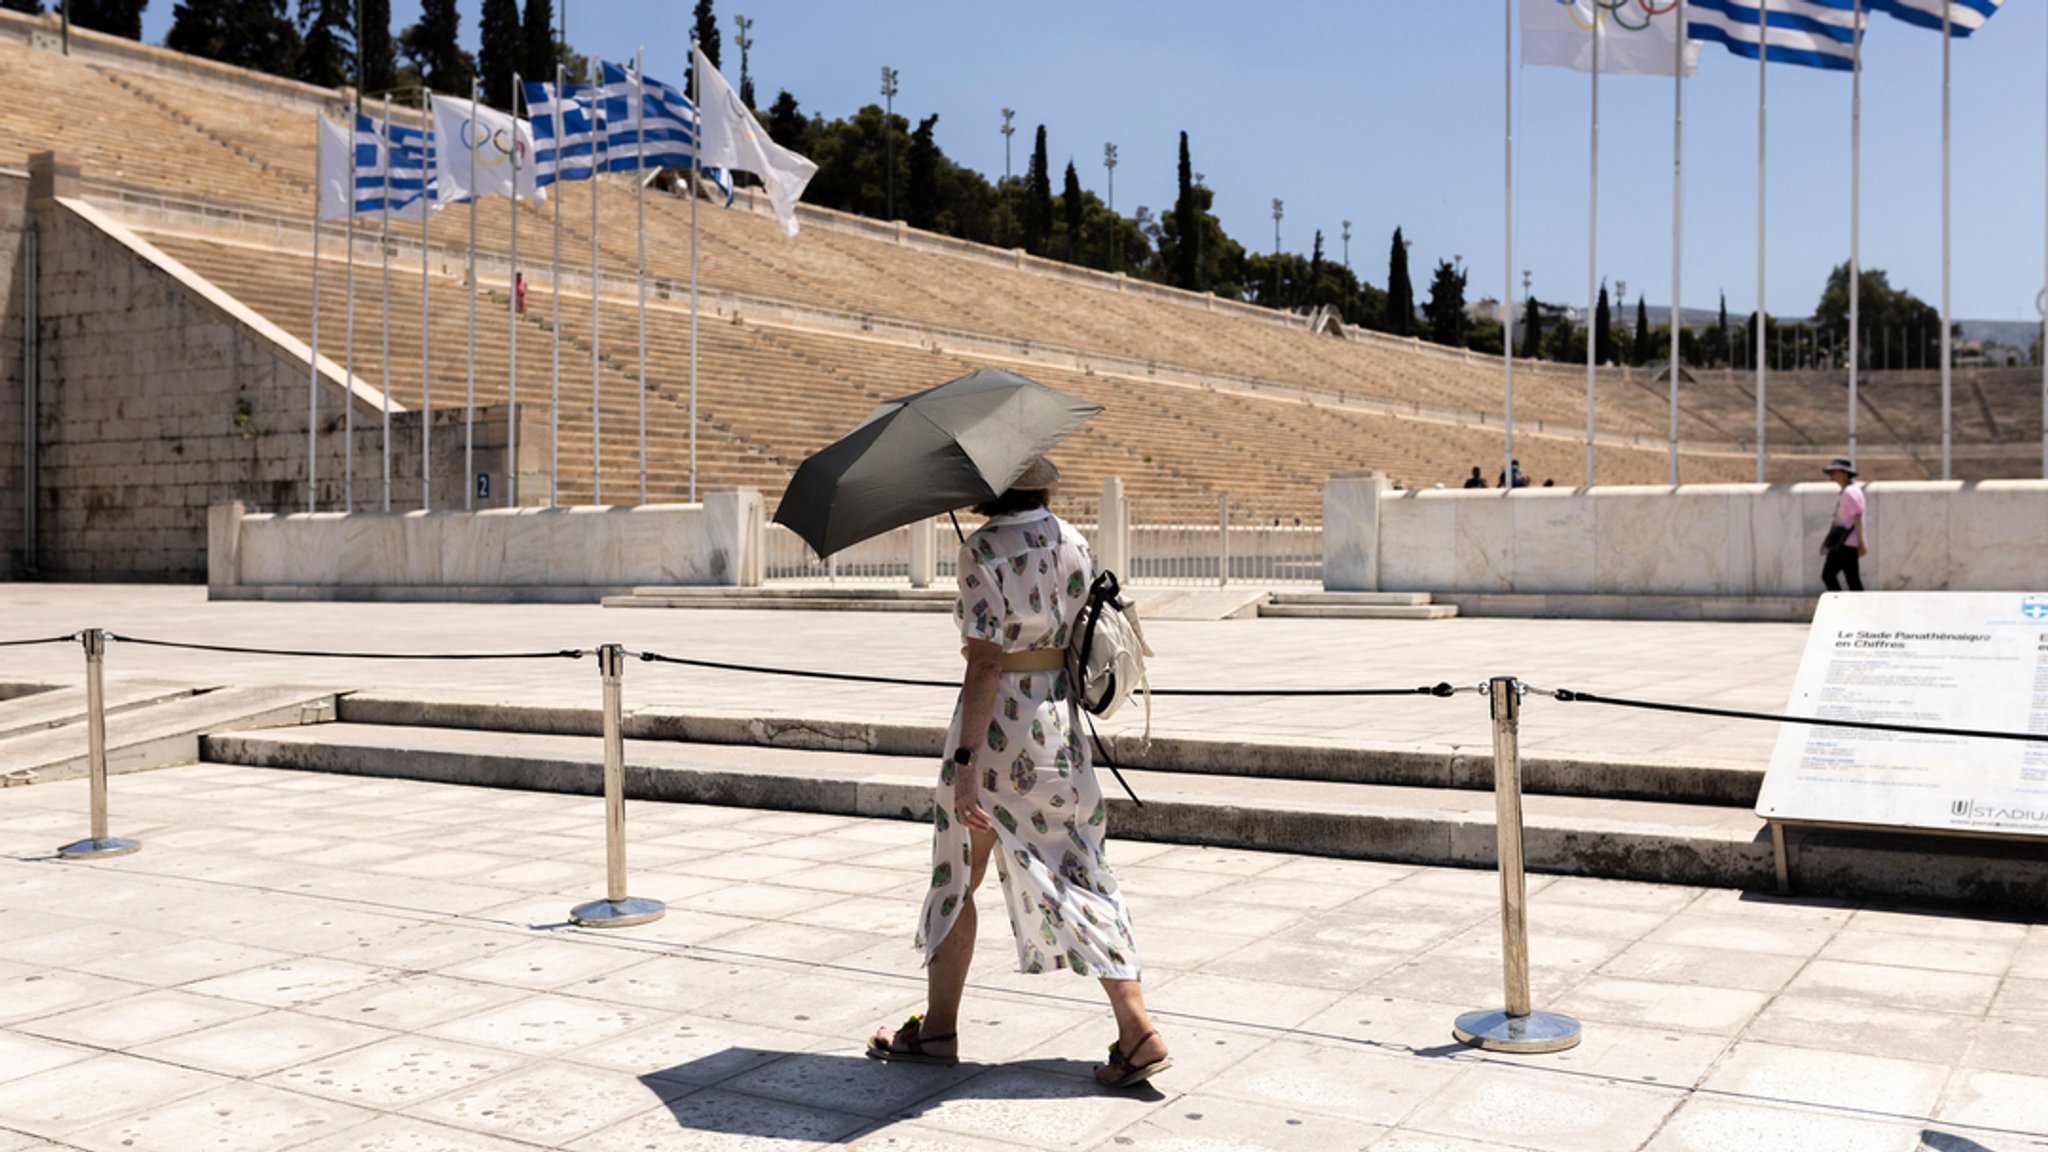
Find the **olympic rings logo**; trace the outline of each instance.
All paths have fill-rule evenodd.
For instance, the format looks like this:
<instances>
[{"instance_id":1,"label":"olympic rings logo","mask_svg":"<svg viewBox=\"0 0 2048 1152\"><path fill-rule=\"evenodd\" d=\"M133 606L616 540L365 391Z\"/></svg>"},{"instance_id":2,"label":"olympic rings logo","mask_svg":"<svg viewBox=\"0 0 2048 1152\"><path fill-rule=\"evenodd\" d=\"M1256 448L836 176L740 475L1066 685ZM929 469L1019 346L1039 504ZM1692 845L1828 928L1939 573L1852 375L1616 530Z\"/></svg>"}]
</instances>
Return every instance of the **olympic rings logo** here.
<instances>
[{"instance_id":1,"label":"olympic rings logo","mask_svg":"<svg viewBox=\"0 0 2048 1152\"><path fill-rule=\"evenodd\" d=\"M1620 28L1629 31L1642 31L1649 27L1654 17L1672 12L1680 0L1667 0L1660 6L1652 0L1587 0L1593 10L1593 18L1590 23L1579 16L1579 0L1556 0L1569 11L1574 22L1583 30L1591 31L1610 16ZM1639 12L1641 22L1632 22Z\"/></svg>"},{"instance_id":2,"label":"olympic rings logo","mask_svg":"<svg viewBox=\"0 0 2048 1152\"><path fill-rule=\"evenodd\" d=\"M474 120L464 120L459 133L462 146L474 154L478 163L486 167L500 166L510 160L516 169L524 163L526 146L512 129L490 129Z\"/></svg>"}]
</instances>

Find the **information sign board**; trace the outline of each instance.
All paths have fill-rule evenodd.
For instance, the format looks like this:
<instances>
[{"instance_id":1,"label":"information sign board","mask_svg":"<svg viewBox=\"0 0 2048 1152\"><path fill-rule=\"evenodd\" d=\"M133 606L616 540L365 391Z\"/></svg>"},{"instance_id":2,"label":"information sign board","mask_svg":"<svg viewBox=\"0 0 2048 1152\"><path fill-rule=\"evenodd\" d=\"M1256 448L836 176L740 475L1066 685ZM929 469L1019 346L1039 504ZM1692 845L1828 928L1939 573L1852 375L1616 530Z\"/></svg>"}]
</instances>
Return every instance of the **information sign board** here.
<instances>
[{"instance_id":1,"label":"information sign board","mask_svg":"<svg viewBox=\"0 0 2048 1152\"><path fill-rule=\"evenodd\" d=\"M1787 710L1792 715L2048 735L2048 593L1896 592L1827 594L1820 599ZM1783 724L1755 809L1760 817L1786 823L1866 825L1975 835L2048 837L2048 742L1864 731L1813 725Z\"/></svg>"}]
</instances>

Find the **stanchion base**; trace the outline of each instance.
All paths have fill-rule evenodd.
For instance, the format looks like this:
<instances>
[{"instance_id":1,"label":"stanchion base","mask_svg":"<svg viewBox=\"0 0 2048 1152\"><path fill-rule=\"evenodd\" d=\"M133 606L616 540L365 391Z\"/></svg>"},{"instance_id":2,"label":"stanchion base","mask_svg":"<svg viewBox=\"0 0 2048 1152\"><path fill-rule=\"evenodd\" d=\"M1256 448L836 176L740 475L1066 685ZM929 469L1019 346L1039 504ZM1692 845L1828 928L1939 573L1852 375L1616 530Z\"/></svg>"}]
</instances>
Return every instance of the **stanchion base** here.
<instances>
[{"instance_id":1,"label":"stanchion base","mask_svg":"<svg viewBox=\"0 0 2048 1152\"><path fill-rule=\"evenodd\" d=\"M620 900L601 899L574 908L570 914L572 922L579 926L604 928L627 927L647 923L661 918L665 913L665 905L659 901L628 897Z\"/></svg>"},{"instance_id":2,"label":"stanchion base","mask_svg":"<svg viewBox=\"0 0 2048 1152\"><path fill-rule=\"evenodd\" d=\"M1577 1046L1581 1039L1580 1023L1569 1016L1536 1011L1526 1016L1511 1016L1504 1009L1464 1013L1456 1019L1453 1032L1457 1041L1489 1051L1530 1054L1562 1051Z\"/></svg>"},{"instance_id":3,"label":"stanchion base","mask_svg":"<svg viewBox=\"0 0 2048 1152\"><path fill-rule=\"evenodd\" d=\"M141 847L140 841L118 838L96 839L89 838L62 847L58 851L59 857L67 859L83 859L122 856L137 852Z\"/></svg>"}]
</instances>

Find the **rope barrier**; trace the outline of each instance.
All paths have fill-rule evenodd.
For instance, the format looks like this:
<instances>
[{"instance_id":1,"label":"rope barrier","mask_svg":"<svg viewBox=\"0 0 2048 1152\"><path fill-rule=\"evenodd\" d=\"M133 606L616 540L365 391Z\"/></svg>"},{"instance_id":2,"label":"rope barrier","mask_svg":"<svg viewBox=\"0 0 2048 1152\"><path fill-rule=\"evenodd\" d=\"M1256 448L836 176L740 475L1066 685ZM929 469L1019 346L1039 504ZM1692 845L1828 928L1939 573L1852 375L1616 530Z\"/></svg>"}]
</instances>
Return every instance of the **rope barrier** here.
<instances>
[{"instance_id":1,"label":"rope barrier","mask_svg":"<svg viewBox=\"0 0 2048 1152\"><path fill-rule=\"evenodd\" d=\"M1880 722L1807 717L1608 697L1572 690L1560 689L1550 693L1559 702L1581 702L1683 714L1889 732L2048 743L2048 733L2019 733L1972 729L1923 726Z\"/></svg>"},{"instance_id":2,"label":"rope barrier","mask_svg":"<svg viewBox=\"0 0 2048 1152\"><path fill-rule=\"evenodd\" d=\"M108 638L119 642L144 646L232 654L316 658L391 660L514 660L537 659L579 659L592 653L590 649L565 649L549 651L499 653L422 653L344 652L280 649L170 641L136 637L115 633L107 633Z\"/></svg>"},{"instance_id":3,"label":"rope barrier","mask_svg":"<svg viewBox=\"0 0 2048 1152\"><path fill-rule=\"evenodd\" d=\"M78 637L77 632L61 636L42 638L6 640L0 640L0 648L8 647L31 646L59 643L68 643L75 642Z\"/></svg>"}]
</instances>

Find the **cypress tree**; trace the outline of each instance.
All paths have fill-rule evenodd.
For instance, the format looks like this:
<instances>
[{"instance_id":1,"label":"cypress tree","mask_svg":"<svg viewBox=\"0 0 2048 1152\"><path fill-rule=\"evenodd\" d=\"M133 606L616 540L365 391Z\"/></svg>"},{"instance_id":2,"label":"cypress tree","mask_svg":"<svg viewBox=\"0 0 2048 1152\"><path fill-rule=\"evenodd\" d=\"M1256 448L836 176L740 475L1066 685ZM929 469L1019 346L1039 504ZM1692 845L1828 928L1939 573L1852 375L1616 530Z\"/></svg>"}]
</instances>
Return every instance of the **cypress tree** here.
<instances>
[{"instance_id":1,"label":"cypress tree","mask_svg":"<svg viewBox=\"0 0 2048 1152\"><path fill-rule=\"evenodd\" d=\"M1408 268L1407 249L1401 230L1398 226L1393 234L1390 251L1386 311L1387 330L1397 335L1406 336L1413 334L1415 308L1413 290Z\"/></svg>"},{"instance_id":2,"label":"cypress tree","mask_svg":"<svg viewBox=\"0 0 2048 1152\"><path fill-rule=\"evenodd\" d=\"M1719 300L1719 316L1718 325L1722 335L1723 348L1721 349L1724 361L1730 359L1727 349L1729 332L1725 298L1725 292L1721 292Z\"/></svg>"},{"instance_id":3,"label":"cypress tree","mask_svg":"<svg viewBox=\"0 0 2048 1152\"><path fill-rule=\"evenodd\" d=\"M934 114L919 121L908 150L908 169L907 222L915 227L929 229L933 227L938 213L938 178L939 152L933 133L940 116Z\"/></svg>"},{"instance_id":4,"label":"cypress tree","mask_svg":"<svg viewBox=\"0 0 2048 1152\"><path fill-rule=\"evenodd\" d=\"M33 15L41 15L42 9L40 0L0 0L0 10L13 11Z\"/></svg>"},{"instance_id":5,"label":"cypress tree","mask_svg":"<svg viewBox=\"0 0 2048 1152\"><path fill-rule=\"evenodd\" d=\"M1184 289L1199 291L1198 209L1194 191L1188 134L1184 129L1179 135L1178 194L1174 209L1175 253L1174 283Z\"/></svg>"},{"instance_id":6,"label":"cypress tree","mask_svg":"<svg viewBox=\"0 0 2048 1152\"><path fill-rule=\"evenodd\" d=\"M357 0L358 28L356 40L359 47L362 91L366 93L384 92L396 87L396 53L391 31L390 0Z\"/></svg>"},{"instance_id":7,"label":"cypress tree","mask_svg":"<svg viewBox=\"0 0 2048 1152\"><path fill-rule=\"evenodd\" d=\"M1314 233L1311 259L1308 268L1305 302L1312 307L1321 303L1320 285L1325 263L1324 243L1323 234L1319 228Z\"/></svg>"},{"instance_id":8,"label":"cypress tree","mask_svg":"<svg viewBox=\"0 0 2048 1152\"><path fill-rule=\"evenodd\" d=\"M1612 364L1614 351L1611 324L1611 312L1607 288L1603 281L1597 299L1594 324L1594 359L1597 364Z\"/></svg>"},{"instance_id":9,"label":"cypress tree","mask_svg":"<svg viewBox=\"0 0 2048 1152\"><path fill-rule=\"evenodd\" d=\"M1074 164L1071 160L1066 168L1062 196L1062 204L1067 232L1066 257L1069 263L1081 263L1081 253L1084 207L1083 196Z\"/></svg>"},{"instance_id":10,"label":"cypress tree","mask_svg":"<svg viewBox=\"0 0 2048 1152\"><path fill-rule=\"evenodd\" d=\"M1041 124L1037 129L1034 146L1027 174L1024 217L1025 247L1034 254L1044 255L1052 228L1053 211L1045 126Z\"/></svg>"},{"instance_id":11,"label":"cypress tree","mask_svg":"<svg viewBox=\"0 0 2048 1152\"><path fill-rule=\"evenodd\" d=\"M558 58L552 0L526 0L522 20L521 34L523 47L519 71L523 79L552 83Z\"/></svg>"},{"instance_id":12,"label":"cypress tree","mask_svg":"<svg viewBox=\"0 0 2048 1152\"><path fill-rule=\"evenodd\" d=\"M785 89L779 91L777 98L770 107L766 126L771 138L778 144L799 152L806 152L808 147L805 141L808 123L802 114L799 103L791 93Z\"/></svg>"},{"instance_id":13,"label":"cypress tree","mask_svg":"<svg viewBox=\"0 0 2048 1152\"><path fill-rule=\"evenodd\" d=\"M1648 364L1654 353L1644 297L1639 294L1637 314L1634 353L1634 361L1639 366Z\"/></svg>"},{"instance_id":14,"label":"cypress tree","mask_svg":"<svg viewBox=\"0 0 2048 1152\"><path fill-rule=\"evenodd\" d=\"M142 32L141 19L149 0L72 0L68 8L72 25L140 41Z\"/></svg>"},{"instance_id":15,"label":"cypress tree","mask_svg":"<svg viewBox=\"0 0 2048 1152\"><path fill-rule=\"evenodd\" d=\"M699 47L713 68L723 71L720 37L713 8L713 0L696 0L692 21L692 31ZM690 66L685 69L685 93L695 93L694 60L692 56Z\"/></svg>"},{"instance_id":16,"label":"cypress tree","mask_svg":"<svg viewBox=\"0 0 2048 1152\"><path fill-rule=\"evenodd\" d=\"M351 29L353 14L349 0L300 0L300 20L305 30L297 75L300 80L322 87L338 88L351 84L354 78L354 40Z\"/></svg>"},{"instance_id":17,"label":"cypress tree","mask_svg":"<svg viewBox=\"0 0 2048 1152\"><path fill-rule=\"evenodd\" d=\"M475 62L460 46L460 19L456 0L423 0L420 21L404 31L400 39L405 56L419 71L422 85L444 94L468 96Z\"/></svg>"},{"instance_id":18,"label":"cypress tree","mask_svg":"<svg viewBox=\"0 0 2048 1152\"><path fill-rule=\"evenodd\" d=\"M523 32L517 0L482 0L477 71L484 101L495 106L509 108L514 73L520 69L525 49Z\"/></svg>"},{"instance_id":19,"label":"cypress tree","mask_svg":"<svg viewBox=\"0 0 2048 1152\"><path fill-rule=\"evenodd\" d=\"M294 76L300 45L297 29L286 8L286 0L183 0L176 7L164 45L174 50L275 75Z\"/></svg>"},{"instance_id":20,"label":"cypress tree","mask_svg":"<svg viewBox=\"0 0 2048 1152\"><path fill-rule=\"evenodd\" d=\"M1523 321L1524 334L1519 355L1527 359L1535 359L1541 356L1541 335L1542 323L1538 301L1532 295L1526 299Z\"/></svg>"}]
</instances>

